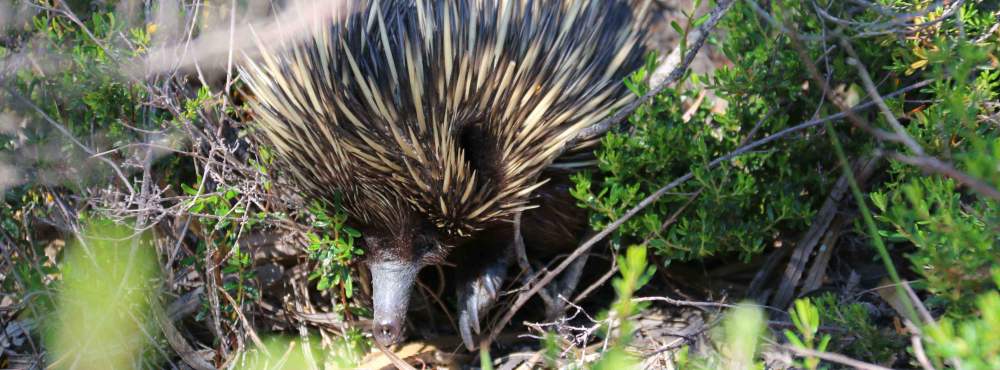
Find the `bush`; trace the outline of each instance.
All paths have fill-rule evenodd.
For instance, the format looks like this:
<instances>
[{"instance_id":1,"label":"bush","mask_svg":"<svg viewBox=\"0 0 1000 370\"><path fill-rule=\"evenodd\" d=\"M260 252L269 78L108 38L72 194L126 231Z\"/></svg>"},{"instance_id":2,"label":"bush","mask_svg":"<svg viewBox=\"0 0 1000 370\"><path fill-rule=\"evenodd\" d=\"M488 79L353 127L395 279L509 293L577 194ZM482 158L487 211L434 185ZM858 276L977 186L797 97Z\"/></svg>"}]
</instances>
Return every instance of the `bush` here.
<instances>
[{"instance_id":1,"label":"bush","mask_svg":"<svg viewBox=\"0 0 1000 370\"><path fill-rule=\"evenodd\" d=\"M976 298L976 308L978 312L974 317L963 320L955 320L947 318L927 329L927 334L930 339L928 352L932 355L949 360L957 369L982 370L1000 368L1000 288L984 294ZM1000 287L1000 269L994 272L994 283Z\"/></svg>"},{"instance_id":2,"label":"bush","mask_svg":"<svg viewBox=\"0 0 1000 370\"><path fill-rule=\"evenodd\" d=\"M905 38L890 33L850 38L855 56L836 46L836 34L827 42L805 42L805 54L820 59L819 68L840 96L827 97L811 78L787 31L765 21L748 3L737 3L722 25L727 35L719 46L733 65L720 68L711 76L688 75L691 88L667 89L630 117L628 131L608 133L598 151L599 172L575 176L574 197L592 212L591 225L599 230L662 186L690 171L694 178L649 207L615 232L616 243L646 241L666 262L735 253L745 259L786 238L796 238L808 225L839 173L829 142L820 130L806 131L746 154L711 169L706 164L752 141L802 122L840 112L827 98L852 106L866 98L863 79L850 63L855 58L874 74L883 95L928 77L936 81L918 92L886 100L887 106L926 153L954 162L955 169L996 188L1000 171L995 165L1000 158L995 102L1000 84L996 67L996 37L973 42L993 24L991 13L980 9L984 2L967 2L954 16ZM873 200L894 241L905 241L918 247L910 257L917 271L926 276L931 292L956 296L981 290L987 284L989 267L998 264L995 202L938 175L928 179L922 167L892 160L886 181L874 184ZM773 22L796 27L799 34L814 36L837 32L850 36L851 30L820 22L812 4L785 0L772 5ZM892 158L918 155L894 141L877 140L853 126L839 131L852 159L880 154ZM841 2L824 2L832 16L873 22L881 18L877 10ZM709 89L728 105L724 112L714 112L696 97ZM861 116L875 127L891 127L882 113L871 109ZM647 92L642 71L629 82L636 94ZM892 1L885 7L901 12L912 8L903 1ZM665 224L672 212L683 209L673 226ZM932 22L942 11L930 11L921 22ZM959 18L965 33L957 32Z\"/></svg>"},{"instance_id":3,"label":"bush","mask_svg":"<svg viewBox=\"0 0 1000 370\"><path fill-rule=\"evenodd\" d=\"M914 269L926 279L925 287L951 309L961 313L971 311L973 303L965 297L990 289L990 268L1000 265L1000 231L995 227L998 223L998 200L982 196L950 179L938 177L928 178L920 169L894 162L889 168L889 179L872 196L873 204L881 211L880 219L886 227L883 233L894 240L912 243L917 248L909 257ZM957 168L995 188L1000 184L1000 168L995 167L1000 160L1000 129L995 122L997 97L1000 92L1000 72L996 68L995 54L999 45L996 40L978 45L941 31L936 35L928 35L926 40L911 41L906 44L914 55L907 55L894 65L896 70L902 70L904 64L919 65L937 82L925 90L923 98L933 102L910 110L908 132L922 143L928 154L953 159ZM987 17L971 8L963 18L967 24L981 24Z\"/></svg>"},{"instance_id":4,"label":"bush","mask_svg":"<svg viewBox=\"0 0 1000 370\"><path fill-rule=\"evenodd\" d=\"M824 136L808 132L738 157L714 169L707 168L709 162L738 148L744 144L810 119L817 111L828 112L831 107L816 107L823 100L818 88L804 88L806 72L785 36L771 28L746 5L737 3L720 26L728 34L719 46L733 66L723 66L711 76L688 75L691 88L667 89L629 118L629 131L608 133L598 151L599 173L577 175L574 195L582 205L592 211L592 225L599 230L662 186L690 171L695 177L650 207L616 232L615 242L649 240L650 247L666 261L698 259L715 255L735 253L746 260L778 241L794 238L807 227L836 177L836 165ZM699 94L710 90L726 103L727 109L720 112L698 99ZM629 84L638 95L649 90L642 82L646 73L639 73ZM808 5L795 2L783 8L785 13L807 12ZM671 227L663 223L693 198ZM844 79L848 73L842 69L833 79Z\"/></svg>"},{"instance_id":5,"label":"bush","mask_svg":"<svg viewBox=\"0 0 1000 370\"><path fill-rule=\"evenodd\" d=\"M929 293L931 310L949 318L935 334L937 358L980 356L989 360L996 352L983 341L995 332L983 310L995 308L989 294L977 301L968 298L996 289L989 272L1000 265L1000 232L998 214L1000 164L1000 77L996 23L998 4L986 0L945 4L892 0L868 4L839 1L799 1L737 2L721 26L726 36L716 43L731 63L708 76L689 74L680 86L666 89L630 117L626 130L608 133L598 151L598 172L576 175L573 193L581 206L590 210L593 229L601 230L658 189L690 171L694 177L652 204L613 233L614 246L645 242L666 264L715 256L737 256L746 261L770 245L796 240L813 222L813 218L841 171L822 126L801 131L711 168L708 163L748 143L805 121L829 116L872 99L870 89L882 95L928 80L917 90L884 98L884 105L856 113L857 120L835 120L837 138L844 143L849 160L884 157L883 167L865 187L870 190L861 200L874 206L880 236L889 239L890 255L904 255L910 264L904 275L918 280L915 285ZM844 349L860 357L882 362L886 357L885 346L900 344L870 323L867 312L828 299L819 302L824 320L859 330L862 337ZM727 106L724 110L712 109L699 98L709 90ZM647 69L627 82L636 94L644 94ZM850 209L842 206L840 213L850 215ZM874 237L858 228L863 237Z\"/></svg>"},{"instance_id":6,"label":"bush","mask_svg":"<svg viewBox=\"0 0 1000 370\"><path fill-rule=\"evenodd\" d=\"M871 310L862 304L839 298L832 294L827 293L817 298L815 302L821 316L821 322L843 329L843 331L833 333L832 351L841 352L855 358L871 359L880 362L886 359L890 359L906 345L906 341L895 332L893 328L877 326L871 316Z\"/></svg>"}]
</instances>

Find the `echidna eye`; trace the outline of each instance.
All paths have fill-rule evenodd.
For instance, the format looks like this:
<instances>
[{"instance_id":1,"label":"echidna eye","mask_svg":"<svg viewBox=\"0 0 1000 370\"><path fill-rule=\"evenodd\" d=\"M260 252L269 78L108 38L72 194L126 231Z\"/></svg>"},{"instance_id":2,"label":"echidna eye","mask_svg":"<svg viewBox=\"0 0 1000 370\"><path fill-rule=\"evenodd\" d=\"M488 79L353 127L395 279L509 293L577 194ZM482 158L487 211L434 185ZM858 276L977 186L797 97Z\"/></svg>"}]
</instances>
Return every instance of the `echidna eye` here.
<instances>
[{"instance_id":1,"label":"echidna eye","mask_svg":"<svg viewBox=\"0 0 1000 370\"><path fill-rule=\"evenodd\" d=\"M414 251L416 254L421 256L427 254L435 249L435 243L432 241L418 241L414 243Z\"/></svg>"},{"instance_id":2,"label":"echidna eye","mask_svg":"<svg viewBox=\"0 0 1000 370\"><path fill-rule=\"evenodd\" d=\"M424 249L419 252L421 263L425 265L435 265L444 263L448 254L448 249L441 243L436 242L425 244Z\"/></svg>"}]
</instances>

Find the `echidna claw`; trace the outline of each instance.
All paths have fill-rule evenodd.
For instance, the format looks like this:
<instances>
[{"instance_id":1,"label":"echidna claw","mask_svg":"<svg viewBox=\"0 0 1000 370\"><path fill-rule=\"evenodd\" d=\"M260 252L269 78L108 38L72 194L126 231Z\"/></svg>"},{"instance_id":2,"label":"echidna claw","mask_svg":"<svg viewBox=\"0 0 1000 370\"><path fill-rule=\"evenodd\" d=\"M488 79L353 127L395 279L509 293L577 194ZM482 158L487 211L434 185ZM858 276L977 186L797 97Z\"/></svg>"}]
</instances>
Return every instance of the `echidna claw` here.
<instances>
[{"instance_id":1,"label":"echidna claw","mask_svg":"<svg viewBox=\"0 0 1000 370\"><path fill-rule=\"evenodd\" d=\"M473 340L469 322L470 318L467 312L463 310L460 314L458 326L462 340L465 346L469 351L473 351L475 347Z\"/></svg>"},{"instance_id":2,"label":"echidna claw","mask_svg":"<svg viewBox=\"0 0 1000 370\"><path fill-rule=\"evenodd\" d=\"M495 302L499 294L499 289L506 274L506 265L488 267L477 277L472 279L459 288L459 331L465 346L471 351L476 349L476 344L472 334L478 335L482 333L482 327L480 321L480 316L486 313Z\"/></svg>"},{"instance_id":3,"label":"echidna claw","mask_svg":"<svg viewBox=\"0 0 1000 370\"><path fill-rule=\"evenodd\" d=\"M469 310L471 317L470 324L472 324L472 331L477 335L479 335L481 330L480 327L479 313L479 309L471 309ZM475 307L478 302L476 302L470 307ZM479 301L474 294L473 299Z\"/></svg>"}]
</instances>

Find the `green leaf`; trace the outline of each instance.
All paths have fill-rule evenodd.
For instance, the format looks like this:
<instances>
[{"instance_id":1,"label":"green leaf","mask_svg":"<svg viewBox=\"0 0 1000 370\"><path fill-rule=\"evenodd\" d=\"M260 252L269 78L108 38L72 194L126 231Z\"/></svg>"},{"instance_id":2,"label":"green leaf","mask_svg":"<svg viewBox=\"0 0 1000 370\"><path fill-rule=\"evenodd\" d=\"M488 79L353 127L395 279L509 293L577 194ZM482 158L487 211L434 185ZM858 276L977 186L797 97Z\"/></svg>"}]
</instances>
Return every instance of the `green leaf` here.
<instances>
[{"instance_id":1,"label":"green leaf","mask_svg":"<svg viewBox=\"0 0 1000 370\"><path fill-rule=\"evenodd\" d=\"M670 26L677 32L679 36L683 38L685 36L685 32L683 28L681 27L677 21L672 21L670 22Z\"/></svg>"}]
</instances>

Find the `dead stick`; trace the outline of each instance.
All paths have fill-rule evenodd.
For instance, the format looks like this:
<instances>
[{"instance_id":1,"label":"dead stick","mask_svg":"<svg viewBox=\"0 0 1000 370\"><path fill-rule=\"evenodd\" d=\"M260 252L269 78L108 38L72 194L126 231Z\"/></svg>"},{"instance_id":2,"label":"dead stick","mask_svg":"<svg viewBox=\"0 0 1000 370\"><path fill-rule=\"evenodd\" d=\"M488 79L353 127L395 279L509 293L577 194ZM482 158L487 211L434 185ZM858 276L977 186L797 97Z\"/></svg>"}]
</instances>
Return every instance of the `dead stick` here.
<instances>
[{"instance_id":1,"label":"dead stick","mask_svg":"<svg viewBox=\"0 0 1000 370\"><path fill-rule=\"evenodd\" d=\"M840 354L828 352L822 352L804 348L800 348L787 345L781 345L778 347L787 350L799 357L815 357L827 361L853 367L857 369L868 370L890 370L892 369L881 366L856 360Z\"/></svg>"}]
</instances>

